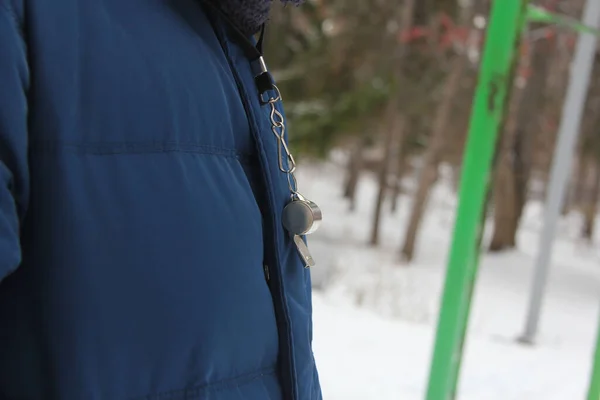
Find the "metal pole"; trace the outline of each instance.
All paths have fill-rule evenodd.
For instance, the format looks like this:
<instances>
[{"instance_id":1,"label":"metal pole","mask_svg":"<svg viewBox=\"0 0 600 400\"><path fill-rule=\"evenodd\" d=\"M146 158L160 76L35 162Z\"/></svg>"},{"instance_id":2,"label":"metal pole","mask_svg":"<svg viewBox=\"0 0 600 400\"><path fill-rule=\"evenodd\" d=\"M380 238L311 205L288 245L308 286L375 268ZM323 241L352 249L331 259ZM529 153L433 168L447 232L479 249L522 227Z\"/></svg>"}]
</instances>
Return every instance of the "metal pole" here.
<instances>
[{"instance_id":1,"label":"metal pole","mask_svg":"<svg viewBox=\"0 0 600 400\"><path fill-rule=\"evenodd\" d=\"M519 340L524 343L532 344L537 333L544 294L548 276L549 264L551 259L553 243L571 167L591 76L597 41L596 36L588 33L581 33L578 40L571 72L569 87L567 93L552 165L550 183L545 205L543 229L541 233L534 273L529 305L524 333ZM588 0L584 12L584 24L597 30L600 20L600 0Z\"/></svg>"},{"instance_id":2,"label":"metal pole","mask_svg":"<svg viewBox=\"0 0 600 400\"><path fill-rule=\"evenodd\" d=\"M481 223L483 218L493 158L496 150L498 134L505 114L507 93L512 83L511 75L517 60L517 51L527 7L528 0L495 0L492 7L478 85L476 90L464 160L459 195L459 202L442 301L426 400L451 400L458 379L462 354L462 345L464 341L470 307L472 290L476 277Z\"/></svg>"},{"instance_id":3,"label":"metal pole","mask_svg":"<svg viewBox=\"0 0 600 400\"><path fill-rule=\"evenodd\" d=\"M592 373L590 379L590 384L588 392L587 400L600 400L600 325L599 325L596 342L596 346L594 355Z\"/></svg>"}]
</instances>

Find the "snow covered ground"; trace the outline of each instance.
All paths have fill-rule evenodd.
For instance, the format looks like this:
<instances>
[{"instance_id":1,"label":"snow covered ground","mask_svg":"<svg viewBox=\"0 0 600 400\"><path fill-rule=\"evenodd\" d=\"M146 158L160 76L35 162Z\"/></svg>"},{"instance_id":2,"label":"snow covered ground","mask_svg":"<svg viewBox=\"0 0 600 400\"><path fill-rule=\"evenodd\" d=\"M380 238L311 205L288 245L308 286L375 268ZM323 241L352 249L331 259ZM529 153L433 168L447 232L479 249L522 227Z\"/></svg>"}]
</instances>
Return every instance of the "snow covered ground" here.
<instances>
[{"instance_id":1,"label":"snow covered ground","mask_svg":"<svg viewBox=\"0 0 600 400\"><path fill-rule=\"evenodd\" d=\"M454 217L455 197L448 185L438 184L430 200L428 211L422 228L415 261L410 265L401 264L398 256L410 202L410 197L402 197L397 214L391 214L387 205L382 223L381 246L375 249L367 245L376 187L374 180L367 176L360 182L357 211L349 213L347 204L340 196L344 170L332 163L299 169L300 191L323 207L325 221L321 229L310 238L310 245L318 265L313 269L315 338L314 346L326 400L420 400L424 397L448 249ZM542 212L541 204L532 204L526 211L517 251L482 257L469 328L458 398L464 400L583 400L587 389L600 304L600 246L577 242L578 219L575 215L563 221L555 247L552 269L537 346L518 345L514 339L522 332Z\"/></svg>"}]
</instances>

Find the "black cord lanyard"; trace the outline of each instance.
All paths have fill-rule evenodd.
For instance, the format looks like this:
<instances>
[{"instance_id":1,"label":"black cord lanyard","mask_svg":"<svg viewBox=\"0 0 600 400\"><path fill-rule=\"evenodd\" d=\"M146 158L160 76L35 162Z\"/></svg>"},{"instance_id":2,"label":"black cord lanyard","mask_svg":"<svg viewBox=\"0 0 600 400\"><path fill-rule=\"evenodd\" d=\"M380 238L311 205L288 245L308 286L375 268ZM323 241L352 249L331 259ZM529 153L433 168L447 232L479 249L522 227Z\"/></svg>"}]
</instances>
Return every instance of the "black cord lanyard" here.
<instances>
[{"instance_id":1,"label":"black cord lanyard","mask_svg":"<svg viewBox=\"0 0 600 400\"><path fill-rule=\"evenodd\" d=\"M200 0L220 16L227 25L229 29L234 36L236 41L241 47L245 55L250 61L254 78L262 105L269 102L264 98L264 94L270 90L274 90L274 83L272 77L267 68L263 55L263 46L265 34L265 23L261 26L259 38L255 46L251 41L229 18L223 11L210 0Z\"/></svg>"},{"instance_id":2,"label":"black cord lanyard","mask_svg":"<svg viewBox=\"0 0 600 400\"><path fill-rule=\"evenodd\" d=\"M313 202L305 198L298 192L296 179L294 174L296 163L290 151L285 138L286 127L283 115L276 107L276 103L281 100L279 90L275 85L265 63L262 50L266 25L261 26L260 36L255 46L218 7L209 0L201 0L225 21L250 62L255 81L259 94L259 98L262 105L269 104L271 108L270 112L271 128L277 139L279 170L286 175L288 186L291 196L291 200L284 208L282 214L282 224L291 235L306 268L314 266L315 262L302 236L311 233L317 229L322 219L322 213L319 207ZM265 93L272 91L265 99Z\"/></svg>"}]
</instances>

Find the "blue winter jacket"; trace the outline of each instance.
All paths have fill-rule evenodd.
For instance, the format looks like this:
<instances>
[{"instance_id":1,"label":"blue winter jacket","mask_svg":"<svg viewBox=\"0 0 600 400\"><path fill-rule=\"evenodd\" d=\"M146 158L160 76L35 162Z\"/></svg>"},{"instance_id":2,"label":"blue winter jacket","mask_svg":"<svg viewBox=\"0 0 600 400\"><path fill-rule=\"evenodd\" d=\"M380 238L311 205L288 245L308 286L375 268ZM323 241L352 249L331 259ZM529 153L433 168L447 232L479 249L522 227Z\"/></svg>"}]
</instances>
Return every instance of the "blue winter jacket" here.
<instances>
[{"instance_id":1,"label":"blue winter jacket","mask_svg":"<svg viewBox=\"0 0 600 400\"><path fill-rule=\"evenodd\" d=\"M269 107L260 105L249 62L220 19L213 25L198 0L0 0L0 400L315 400L321 397L311 346L312 335L310 279L291 240L282 228L281 211L290 198L286 177L278 168L277 141L270 128Z\"/></svg>"}]
</instances>

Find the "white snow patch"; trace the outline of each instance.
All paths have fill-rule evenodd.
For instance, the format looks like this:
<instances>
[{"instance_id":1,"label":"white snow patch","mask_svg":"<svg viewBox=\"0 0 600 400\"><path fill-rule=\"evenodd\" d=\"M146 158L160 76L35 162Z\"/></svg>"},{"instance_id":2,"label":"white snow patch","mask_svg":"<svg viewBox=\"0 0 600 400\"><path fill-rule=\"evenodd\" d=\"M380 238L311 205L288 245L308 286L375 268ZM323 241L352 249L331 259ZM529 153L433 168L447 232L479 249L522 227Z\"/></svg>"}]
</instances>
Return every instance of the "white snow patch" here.
<instances>
[{"instance_id":1,"label":"white snow patch","mask_svg":"<svg viewBox=\"0 0 600 400\"><path fill-rule=\"evenodd\" d=\"M386 204L381 226L381 245L375 248L368 245L377 183L371 175L360 180L356 210L350 214L347 203L341 196L344 173L339 165L331 163L315 166L301 165L298 176L301 192L322 206L325 220L321 230L308 239L318 265L313 270L313 280L316 287L314 303L315 338L314 346L326 400L398 400L424 399L446 262L454 219L456 199L445 169L441 171L443 178L432 193L419 238L415 261L408 266L400 262L399 251L410 206L410 197L401 197L397 214L390 213L390 205ZM542 204L532 203L527 207L519 236L519 249L501 254L483 254L473 304L458 396L459 400L575 400L585 398L592 359L600 299L600 253L597 247L577 240L581 219L577 216L567 216L561 223L554 249L554 255L538 342L533 348L517 344L515 339L522 332L543 210Z\"/></svg>"}]
</instances>

